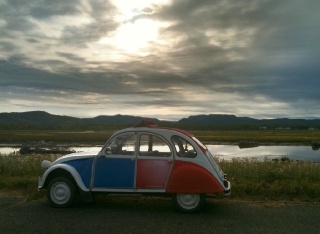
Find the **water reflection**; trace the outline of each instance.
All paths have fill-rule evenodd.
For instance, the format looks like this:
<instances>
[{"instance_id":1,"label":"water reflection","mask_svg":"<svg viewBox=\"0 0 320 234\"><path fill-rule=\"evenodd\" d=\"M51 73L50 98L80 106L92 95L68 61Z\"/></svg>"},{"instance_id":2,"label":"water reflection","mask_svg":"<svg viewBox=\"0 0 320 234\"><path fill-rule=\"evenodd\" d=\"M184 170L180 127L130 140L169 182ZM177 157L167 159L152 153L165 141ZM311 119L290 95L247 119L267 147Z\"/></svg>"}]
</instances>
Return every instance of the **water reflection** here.
<instances>
[{"instance_id":1,"label":"water reflection","mask_svg":"<svg viewBox=\"0 0 320 234\"><path fill-rule=\"evenodd\" d=\"M5 155L11 154L14 153L19 152L20 148L19 146L19 148L15 147L0 147L0 154Z\"/></svg>"},{"instance_id":2,"label":"water reflection","mask_svg":"<svg viewBox=\"0 0 320 234\"><path fill-rule=\"evenodd\" d=\"M75 151L76 152L99 152L101 150L102 146L96 146L92 147L70 147L70 149Z\"/></svg>"},{"instance_id":3,"label":"water reflection","mask_svg":"<svg viewBox=\"0 0 320 234\"><path fill-rule=\"evenodd\" d=\"M291 160L299 160L316 162L320 162L320 150L313 150L311 146L260 146L252 148L240 148L236 145L206 145L212 154L220 159L230 160L233 158L256 158L260 160L268 159L269 160L276 159L280 159L285 156ZM96 152L100 151L102 146L94 146L92 147L70 147L70 149L79 152ZM19 152L20 147L0 147L0 154L5 155L15 152Z\"/></svg>"},{"instance_id":4,"label":"water reflection","mask_svg":"<svg viewBox=\"0 0 320 234\"><path fill-rule=\"evenodd\" d=\"M99 152L101 150L102 146L95 146L91 147L69 147L67 148L71 151L80 152ZM0 147L0 154L4 155L13 154L19 153L19 151L21 147L16 147L16 146L14 147Z\"/></svg>"},{"instance_id":5,"label":"water reflection","mask_svg":"<svg viewBox=\"0 0 320 234\"><path fill-rule=\"evenodd\" d=\"M309 146L260 146L252 148L244 148L240 149L237 145L207 145L208 148L213 155L221 159L230 160L233 158L247 158L268 159L270 160L275 159L280 159L286 157L292 160L299 160L316 162L320 162L320 151L315 151Z\"/></svg>"}]
</instances>

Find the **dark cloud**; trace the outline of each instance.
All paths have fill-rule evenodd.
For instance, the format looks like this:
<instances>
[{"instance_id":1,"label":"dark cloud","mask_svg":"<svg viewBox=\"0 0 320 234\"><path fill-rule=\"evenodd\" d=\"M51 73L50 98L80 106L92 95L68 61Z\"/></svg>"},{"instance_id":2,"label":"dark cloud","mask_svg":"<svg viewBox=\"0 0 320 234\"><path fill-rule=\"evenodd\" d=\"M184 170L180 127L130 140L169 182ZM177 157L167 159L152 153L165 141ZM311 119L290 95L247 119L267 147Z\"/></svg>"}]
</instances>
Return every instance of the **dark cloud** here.
<instances>
[{"instance_id":1,"label":"dark cloud","mask_svg":"<svg viewBox=\"0 0 320 234\"><path fill-rule=\"evenodd\" d=\"M172 108L170 113L159 113L172 116L202 113L232 113L240 115L263 116L302 116L306 113L310 116L316 116L320 113L314 110L314 105L320 101L319 81L320 69L318 63L320 56L319 52L320 25L319 16L320 2L315 0L299 1L300 0L212 1L175 0L169 5L155 4L133 10L134 16L125 20L116 19L121 12L112 2L104 0L95 1L35 0L26 1L12 0L0 4L0 35L3 39L0 45L1 58L0 69L0 91L4 91L13 99L10 90L20 90L19 98L33 101L27 105L20 101L20 106L34 108L37 99L32 96L32 92L37 92L46 100L45 95L58 103L65 98L71 102L68 108L76 108L80 102L103 113L112 107L115 112L122 109L129 111L132 106L155 108L152 115L157 115L156 110L163 108ZM154 20L168 23L159 30L159 38L166 43L149 42L150 47L145 55L133 54L129 51L123 51L115 45L118 41L109 41L124 24L133 25L141 20ZM134 38L126 38L127 44L134 43ZM78 99L78 103L71 101L72 97ZM80 93L87 97L82 99ZM103 44L103 38L108 42Z\"/></svg>"},{"instance_id":2,"label":"dark cloud","mask_svg":"<svg viewBox=\"0 0 320 234\"><path fill-rule=\"evenodd\" d=\"M57 52L57 56L58 55L62 57L67 58L69 60L85 61L84 58L79 57L76 55L71 53Z\"/></svg>"},{"instance_id":3,"label":"dark cloud","mask_svg":"<svg viewBox=\"0 0 320 234\"><path fill-rule=\"evenodd\" d=\"M171 52L172 57L177 60L182 59L184 64L191 58L188 64L191 68L197 69L192 72L195 80L199 80L211 88L217 87L220 89L219 84L230 84L229 92L238 85L234 91L246 93L252 92L256 94L258 93L285 101L292 100L300 97L297 91L295 96L290 90L300 90L305 98L313 99L317 92L315 85L319 83L313 79L319 75L319 69L314 61L319 61L319 54L309 51L319 47L316 42L320 35L319 31L315 30L315 25L319 25L316 15L320 15L313 9L320 9L320 4L316 1L309 1L305 2L297 1L239 1L235 2L219 1L215 4L210 1L176 1L170 6L164 8L162 13L157 15L161 19L172 19L177 23L169 29L170 36L181 34L186 35L184 40L179 43L176 51ZM230 29L233 40L229 42L227 36L219 41L227 47L210 45L210 37L204 33L210 30L227 34ZM228 56L231 52L241 57L240 61L231 61ZM218 36L213 32L211 36L213 39ZM242 46L248 40L248 46Z\"/></svg>"},{"instance_id":4,"label":"dark cloud","mask_svg":"<svg viewBox=\"0 0 320 234\"><path fill-rule=\"evenodd\" d=\"M30 11L31 16L38 19L46 19L53 16L66 15L70 15L74 14L78 12L78 7L81 3L81 1L73 0L58 0L52 1L49 3L45 0L40 0L42 1L38 1Z\"/></svg>"}]
</instances>

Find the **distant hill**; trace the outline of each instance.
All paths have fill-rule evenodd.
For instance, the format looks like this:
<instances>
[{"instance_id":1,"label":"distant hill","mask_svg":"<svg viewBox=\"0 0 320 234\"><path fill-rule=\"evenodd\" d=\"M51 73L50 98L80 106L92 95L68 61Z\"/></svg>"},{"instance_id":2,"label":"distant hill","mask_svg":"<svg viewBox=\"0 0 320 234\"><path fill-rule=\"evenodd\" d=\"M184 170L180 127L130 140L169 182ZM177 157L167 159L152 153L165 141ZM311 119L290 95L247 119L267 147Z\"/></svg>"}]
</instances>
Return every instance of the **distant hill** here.
<instances>
[{"instance_id":1,"label":"distant hill","mask_svg":"<svg viewBox=\"0 0 320 234\"><path fill-rule=\"evenodd\" d=\"M0 113L0 121L13 123L14 122L20 122L41 123L49 123L47 122L54 123L71 123L75 121L79 121L81 119L73 117L56 115L50 114L44 111L31 111L29 112L20 112L4 113Z\"/></svg>"},{"instance_id":2,"label":"distant hill","mask_svg":"<svg viewBox=\"0 0 320 234\"><path fill-rule=\"evenodd\" d=\"M150 120L157 124L160 120L153 118L147 118L135 116L125 115L116 115L112 116L102 115L92 118L79 118L67 116L57 115L50 114L44 111L31 111L29 112L25 112L17 113L19 112L5 113L0 113L0 122L15 123L19 123L17 122L24 123L54 123L59 124L80 123L110 124L125 124L123 123L130 124L128 123L135 124L139 123L143 120Z\"/></svg>"},{"instance_id":3,"label":"distant hill","mask_svg":"<svg viewBox=\"0 0 320 234\"><path fill-rule=\"evenodd\" d=\"M183 124L234 124L253 123L257 123L259 120L247 117L237 117L234 115L211 114L209 115L203 115L189 116L188 118L184 118L178 121L178 123Z\"/></svg>"},{"instance_id":4,"label":"distant hill","mask_svg":"<svg viewBox=\"0 0 320 234\"><path fill-rule=\"evenodd\" d=\"M0 129L19 129L21 130L28 129L75 130L88 130L111 129L118 129L125 127L133 126L139 123L143 120L149 120L161 126L175 127L182 128L189 130L235 130L246 129L250 130L257 129L320 129L320 119L315 119L311 120L307 119L291 119L287 118L275 119L257 119L246 117L238 117L234 115L224 115L220 114L200 115L190 116L182 119L176 122L170 121L161 121L155 118L149 118L137 116L123 115L119 115L109 116L103 115L92 118L79 118L67 116L55 115L42 111L31 111L18 113L14 112L10 113L0 113Z\"/></svg>"},{"instance_id":5,"label":"distant hill","mask_svg":"<svg viewBox=\"0 0 320 234\"><path fill-rule=\"evenodd\" d=\"M143 120L149 120L155 123L159 123L159 120L155 118L149 118L141 117L126 115L118 115L120 114L112 116L107 116L103 115L92 118L87 118L81 119L86 122L103 124L108 123L112 124L116 123L120 124L118 123L139 123Z\"/></svg>"},{"instance_id":6,"label":"distant hill","mask_svg":"<svg viewBox=\"0 0 320 234\"><path fill-rule=\"evenodd\" d=\"M223 115L211 114L209 115L203 115L189 116L188 118L184 118L178 121L178 125L179 124L190 126L197 126L200 128L205 129L203 126L211 128L220 129L320 129L320 119L291 119L287 118L269 119L257 119L246 117L238 117L234 115Z\"/></svg>"}]
</instances>

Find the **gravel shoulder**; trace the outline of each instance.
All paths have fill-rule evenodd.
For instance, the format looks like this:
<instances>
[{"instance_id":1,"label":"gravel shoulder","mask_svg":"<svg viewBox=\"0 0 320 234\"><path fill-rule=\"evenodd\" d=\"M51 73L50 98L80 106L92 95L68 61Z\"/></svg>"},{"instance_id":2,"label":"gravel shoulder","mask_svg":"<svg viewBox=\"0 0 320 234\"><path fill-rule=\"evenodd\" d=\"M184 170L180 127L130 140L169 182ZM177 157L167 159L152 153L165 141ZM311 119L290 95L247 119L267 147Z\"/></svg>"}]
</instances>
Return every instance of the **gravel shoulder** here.
<instances>
[{"instance_id":1,"label":"gravel shoulder","mask_svg":"<svg viewBox=\"0 0 320 234\"><path fill-rule=\"evenodd\" d=\"M209 198L203 211L196 214L188 214L178 213L173 210L171 199L158 197L124 196L98 196L95 203L85 203L78 201L74 207L66 209L51 208L45 198L32 201L26 201L25 197L18 194L0 193L0 233L59 233L63 232L74 233L196 233L319 233L320 227L320 205L315 203L283 202L258 202L233 200L228 198L222 199Z\"/></svg>"}]
</instances>

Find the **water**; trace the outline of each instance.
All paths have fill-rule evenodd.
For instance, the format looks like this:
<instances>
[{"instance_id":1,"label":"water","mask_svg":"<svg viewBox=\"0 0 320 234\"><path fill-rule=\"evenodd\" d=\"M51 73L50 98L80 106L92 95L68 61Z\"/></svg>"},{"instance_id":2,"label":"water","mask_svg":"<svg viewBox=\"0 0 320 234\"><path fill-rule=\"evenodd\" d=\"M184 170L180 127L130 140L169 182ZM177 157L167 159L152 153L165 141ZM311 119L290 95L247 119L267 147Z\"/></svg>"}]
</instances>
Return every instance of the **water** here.
<instances>
[{"instance_id":1,"label":"water","mask_svg":"<svg viewBox=\"0 0 320 234\"><path fill-rule=\"evenodd\" d=\"M312 150L311 146L260 146L252 148L244 148L240 149L237 145L206 145L212 154L220 159L230 160L233 158L256 158L259 160L270 159L268 160L276 159L280 159L285 156L291 160L300 160L305 161L320 162L320 150ZM94 146L92 147L72 147L68 148L77 152L95 152L100 150L102 146ZM19 151L20 147L0 147L0 154L6 155L14 152Z\"/></svg>"},{"instance_id":2,"label":"water","mask_svg":"<svg viewBox=\"0 0 320 234\"><path fill-rule=\"evenodd\" d=\"M71 147L68 149L73 150L76 152L97 152L101 150L102 146L95 146L93 147Z\"/></svg>"},{"instance_id":3,"label":"water","mask_svg":"<svg viewBox=\"0 0 320 234\"><path fill-rule=\"evenodd\" d=\"M300 160L305 161L320 162L320 150L313 150L311 146L260 146L252 148L244 148L240 149L237 145L206 145L212 154L220 159L230 160L233 158L255 158L259 160L263 160L266 159L270 160L275 159L280 159L286 157L292 160Z\"/></svg>"},{"instance_id":4,"label":"water","mask_svg":"<svg viewBox=\"0 0 320 234\"><path fill-rule=\"evenodd\" d=\"M91 146L89 147L69 147L68 149L72 151L72 150L76 152L96 152L101 150L102 146ZM11 153L18 152L20 152L19 151L21 147L15 147L17 146L9 147L1 147L0 145L0 154L5 155L7 155Z\"/></svg>"},{"instance_id":5,"label":"water","mask_svg":"<svg viewBox=\"0 0 320 234\"><path fill-rule=\"evenodd\" d=\"M17 151L19 151L20 147L0 147L0 154L5 155L9 155L7 154L13 153Z\"/></svg>"}]
</instances>

